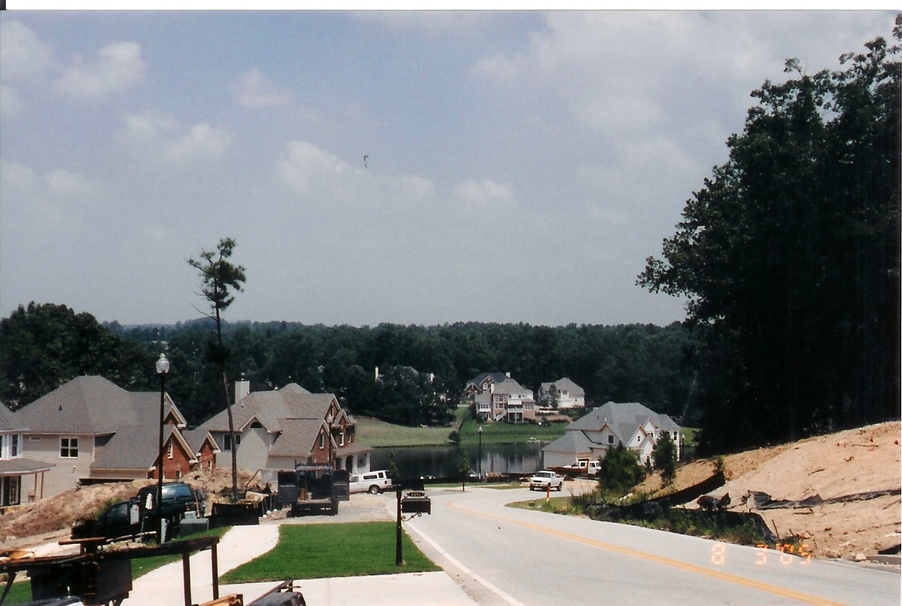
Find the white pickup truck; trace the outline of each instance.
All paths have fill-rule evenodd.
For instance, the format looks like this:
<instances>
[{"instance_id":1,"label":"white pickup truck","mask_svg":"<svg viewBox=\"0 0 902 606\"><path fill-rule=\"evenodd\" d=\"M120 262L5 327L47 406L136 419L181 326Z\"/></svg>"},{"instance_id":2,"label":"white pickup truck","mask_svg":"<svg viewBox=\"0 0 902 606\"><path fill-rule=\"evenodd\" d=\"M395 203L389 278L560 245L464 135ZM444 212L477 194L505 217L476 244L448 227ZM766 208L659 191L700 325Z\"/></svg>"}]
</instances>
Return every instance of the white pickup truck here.
<instances>
[{"instance_id":1,"label":"white pickup truck","mask_svg":"<svg viewBox=\"0 0 902 606\"><path fill-rule=\"evenodd\" d=\"M601 467L601 462L597 460L580 459L569 465L563 466L567 473L571 473L573 472L591 477L599 474Z\"/></svg>"},{"instance_id":2,"label":"white pickup truck","mask_svg":"<svg viewBox=\"0 0 902 606\"><path fill-rule=\"evenodd\" d=\"M552 471L546 470L535 472L529 481L529 487L530 491L535 490L547 490L550 488L558 491L562 491L564 477Z\"/></svg>"},{"instance_id":3,"label":"white pickup truck","mask_svg":"<svg viewBox=\"0 0 902 606\"><path fill-rule=\"evenodd\" d=\"M369 492L371 494L378 494L391 488L392 481L386 470L378 470L360 474L355 474L350 476L349 481L349 493Z\"/></svg>"}]
</instances>

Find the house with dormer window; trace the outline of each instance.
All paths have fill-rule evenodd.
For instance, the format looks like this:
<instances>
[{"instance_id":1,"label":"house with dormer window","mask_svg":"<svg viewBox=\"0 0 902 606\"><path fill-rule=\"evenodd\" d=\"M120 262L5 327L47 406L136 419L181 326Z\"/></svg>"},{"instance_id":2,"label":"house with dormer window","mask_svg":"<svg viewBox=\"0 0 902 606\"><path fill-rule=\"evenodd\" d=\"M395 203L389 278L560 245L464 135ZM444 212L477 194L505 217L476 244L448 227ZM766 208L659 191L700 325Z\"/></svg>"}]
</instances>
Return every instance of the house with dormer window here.
<instances>
[{"instance_id":1,"label":"house with dormer window","mask_svg":"<svg viewBox=\"0 0 902 606\"><path fill-rule=\"evenodd\" d=\"M167 392L163 397L164 443L162 461L159 450L160 392L130 392L99 376L82 376L70 381L13 413L17 423L22 427L22 456L48 467L43 473L41 486L26 486L25 500L33 500L48 497L84 484L154 478L158 478L161 469L164 479L177 479L198 467L199 450L210 451L216 446L211 437L199 436L196 449L183 434L187 422Z\"/></svg>"},{"instance_id":2,"label":"house with dormer window","mask_svg":"<svg viewBox=\"0 0 902 606\"><path fill-rule=\"evenodd\" d=\"M252 472L260 471L264 480L276 471L294 469L296 464L330 464L337 469L344 469L351 473L364 473L370 470L370 448L356 442L355 421L342 407L333 394L315 394L292 382L279 390L250 392L248 381L239 381L236 385L236 402L232 407L235 438L233 443L229 430L227 411L222 411L198 427L202 431L210 434L217 444L223 456L230 458L235 448L238 467Z\"/></svg>"},{"instance_id":3,"label":"house with dormer window","mask_svg":"<svg viewBox=\"0 0 902 606\"><path fill-rule=\"evenodd\" d=\"M489 383L486 390L475 394L474 399L477 415L484 420L497 421L504 421L512 423L518 423L536 420L536 409L532 391L523 387L515 380L505 377L503 381Z\"/></svg>"},{"instance_id":4,"label":"house with dormer window","mask_svg":"<svg viewBox=\"0 0 902 606\"><path fill-rule=\"evenodd\" d=\"M585 390L569 378L565 377L553 382L542 383L539 388L538 393L538 401L541 407L550 410L560 410L580 408L585 408Z\"/></svg>"},{"instance_id":5,"label":"house with dormer window","mask_svg":"<svg viewBox=\"0 0 902 606\"><path fill-rule=\"evenodd\" d=\"M667 415L656 413L639 403L619 403L609 402L573 422L566 428L565 435L543 448L543 462L546 467L556 467L568 465L580 459L598 460L603 459L608 449L623 443L625 448L637 452L640 462L644 463L649 460L657 440L666 432L677 447L677 460L680 455L680 427Z\"/></svg>"}]
</instances>

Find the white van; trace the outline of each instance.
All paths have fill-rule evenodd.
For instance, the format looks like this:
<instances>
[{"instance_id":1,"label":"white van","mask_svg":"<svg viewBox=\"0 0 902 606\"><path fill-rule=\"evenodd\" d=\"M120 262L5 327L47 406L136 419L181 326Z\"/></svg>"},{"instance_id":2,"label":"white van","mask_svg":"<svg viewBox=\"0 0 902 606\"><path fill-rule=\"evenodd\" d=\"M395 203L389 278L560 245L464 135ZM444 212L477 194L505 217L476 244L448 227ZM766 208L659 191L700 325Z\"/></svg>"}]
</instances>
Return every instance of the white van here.
<instances>
[{"instance_id":1,"label":"white van","mask_svg":"<svg viewBox=\"0 0 902 606\"><path fill-rule=\"evenodd\" d=\"M386 470L378 470L360 474L354 474L349 477L349 493L369 492L371 494L377 494L382 492L392 486L392 481Z\"/></svg>"}]
</instances>

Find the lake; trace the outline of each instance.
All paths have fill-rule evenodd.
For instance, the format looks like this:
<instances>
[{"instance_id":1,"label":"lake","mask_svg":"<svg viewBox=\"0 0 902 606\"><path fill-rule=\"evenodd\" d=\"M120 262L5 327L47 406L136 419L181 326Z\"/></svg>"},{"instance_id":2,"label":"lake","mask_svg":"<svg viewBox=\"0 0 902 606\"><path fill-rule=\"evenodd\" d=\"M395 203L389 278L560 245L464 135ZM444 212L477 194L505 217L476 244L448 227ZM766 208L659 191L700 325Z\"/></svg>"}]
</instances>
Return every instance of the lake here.
<instances>
[{"instance_id":1,"label":"lake","mask_svg":"<svg viewBox=\"0 0 902 606\"><path fill-rule=\"evenodd\" d=\"M374 448L371 457L371 469L388 469L393 459L396 464L401 478L437 477L442 478L458 478L461 458L465 458L472 470L479 471L479 446L431 446L429 447L386 447ZM542 468L542 443L529 443L525 444L495 444L482 446L482 455L481 468L484 473L501 473L530 474Z\"/></svg>"}]
</instances>

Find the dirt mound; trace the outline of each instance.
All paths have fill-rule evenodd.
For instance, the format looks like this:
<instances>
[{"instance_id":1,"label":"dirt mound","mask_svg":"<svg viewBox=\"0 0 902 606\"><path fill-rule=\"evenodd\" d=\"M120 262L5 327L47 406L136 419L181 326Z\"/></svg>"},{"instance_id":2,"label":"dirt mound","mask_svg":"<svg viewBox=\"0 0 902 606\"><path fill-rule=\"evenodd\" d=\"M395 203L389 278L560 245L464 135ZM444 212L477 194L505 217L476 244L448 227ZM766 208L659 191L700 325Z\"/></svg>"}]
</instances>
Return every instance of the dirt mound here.
<instances>
[{"instance_id":1,"label":"dirt mound","mask_svg":"<svg viewBox=\"0 0 902 606\"><path fill-rule=\"evenodd\" d=\"M37 502L20 506L0 516L0 549L24 547L68 537L71 527L76 521L100 514L111 504L135 496L140 488L154 483L154 480L138 480L134 481L83 486ZM204 490L210 503L227 502L231 491L231 470L220 468L212 471L192 472L180 480ZM262 489L254 483L250 473L239 471L238 484L240 489Z\"/></svg>"},{"instance_id":2,"label":"dirt mound","mask_svg":"<svg viewBox=\"0 0 902 606\"><path fill-rule=\"evenodd\" d=\"M815 556L854 559L872 555L900 544L902 520L900 449L900 422L891 422L855 429L770 448L758 449L724 457L723 466L728 482L713 496L731 495L733 510L758 512L779 536L798 535L804 537L806 545ZM674 488L681 489L700 482L714 473L716 463L712 460L700 460L679 468ZM852 499L835 502L761 510L755 509L755 501L749 497L751 491L765 493L778 500L815 502L815 494L827 502L848 496ZM660 478L655 474L636 489L648 494L662 490ZM869 494L890 490L892 494L865 499Z\"/></svg>"}]
</instances>

